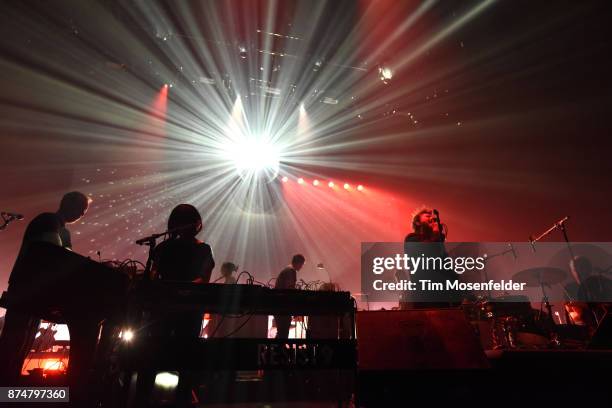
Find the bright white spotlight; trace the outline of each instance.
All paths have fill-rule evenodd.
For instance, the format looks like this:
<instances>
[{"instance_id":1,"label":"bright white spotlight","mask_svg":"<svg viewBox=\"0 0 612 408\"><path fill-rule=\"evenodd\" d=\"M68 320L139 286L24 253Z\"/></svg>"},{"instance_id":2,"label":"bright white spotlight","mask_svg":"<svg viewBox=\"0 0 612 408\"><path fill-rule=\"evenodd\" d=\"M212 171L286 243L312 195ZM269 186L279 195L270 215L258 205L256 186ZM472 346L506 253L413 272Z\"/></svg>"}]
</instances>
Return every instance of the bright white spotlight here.
<instances>
[{"instance_id":1,"label":"bright white spotlight","mask_svg":"<svg viewBox=\"0 0 612 408\"><path fill-rule=\"evenodd\" d=\"M393 74L392 70L388 67L384 66L380 66L379 69L379 77L382 82L386 84L392 79L393 75Z\"/></svg>"},{"instance_id":2,"label":"bright white spotlight","mask_svg":"<svg viewBox=\"0 0 612 408\"><path fill-rule=\"evenodd\" d=\"M299 113L302 114L302 115L306 113L306 111L304 103L301 103L299 109Z\"/></svg>"},{"instance_id":3,"label":"bright white spotlight","mask_svg":"<svg viewBox=\"0 0 612 408\"><path fill-rule=\"evenodd\" d=\"M332 188L336 185L331 181L328 183L328 185L331 189Z\"/></svg>"},{"instance_id":4,"label":"bright white spotlight","mask_svg":"<svg viewBox=\"0 0 612 408\"><path fill-rule=\"evenodd\" d=\"M283 178L281 179L283 183L284 183L288 182L288 178L287 176L283 176L285 177L281 177Z\"/></svg>"},{"instance_id":5,"label":"bright white spotlight","mask_svg":"<svg viewBox=\"0 0 612 408\"><path fill-rule=\"evenodd\" d=\"M314 186L318 186L320 184L319 180L314 180L313 183Z\"/></svg>"},{"instance_id":6,"label":"bright white spotlight","mask_svg":"<svg viewBox=\"0 0 612 408\"><path fill-rule=\"evenodd\" d=\"M298 184L304 184L305 182L303 178L298 178Z\"/></svg>"},{"instance_id":7,"label":"bright white spotlight","mask_svg":"<svg viewBox=\"0 0 612 408\"><path fill-rule=\"evenodd\" d=\"M363 185L358 185L357 188L358 191L363 191L364 189Z\"/></svg>"},{"instance_id":8,"label":"bright white spotlight","mask_svg":"<svg viewBox=\"0 0 612 408\"><path fill-rule=\"evenodd\" d=\"M134 333L132 330L128 329L124 330L119 333L119 337L125 342L130 342L134 337Z\"/></svg>"},{"instance_id":9,"label":"bright white spotlight","mask_svg":"<svg viewBox=\"0 0 612 408\"><path fill-rule=\"evenodd\" d=\"M178 384L179 378L175 373L167 372L161 372L156 375L155 380L155 385L161 388L168 389L172 389L176 388Z\"/></svg>"},{"instance_id":10,"label":"bright white spotlight","mask_svg":"<svg viewBox=\"0 0 612 408\"><path fill-rule=\"evenodd\" d=\"M266 140L266 138L251 138L249 139L244 139L234 142L225 149L228 159L232 160L237 170L241 177L256 176L264 175L269 179L276 178L279 169L280 153L278 147Z\"/></svg>"},{"instance_id":11,"label":"bright white spotlight","mask_svg":"<svg viewBox=\"0 0 612 408\"><path fill-rule=\"evenodd\" d=\"M348 190L350 187L351 186L347 183L345 183L343 187L344 187L344 189Z\"/></svg>"}]
</instances>

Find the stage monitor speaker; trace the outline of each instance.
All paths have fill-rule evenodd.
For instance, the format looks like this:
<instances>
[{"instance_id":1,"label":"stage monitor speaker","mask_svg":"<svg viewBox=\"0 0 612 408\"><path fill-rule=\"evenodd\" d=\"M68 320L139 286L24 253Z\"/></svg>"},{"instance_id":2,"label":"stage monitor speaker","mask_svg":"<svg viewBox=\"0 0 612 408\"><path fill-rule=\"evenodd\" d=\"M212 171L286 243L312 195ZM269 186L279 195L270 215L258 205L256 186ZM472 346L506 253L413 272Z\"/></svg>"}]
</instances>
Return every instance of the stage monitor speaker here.
<instances>
[{"instance_id":1,"label":"stage monitor speaker","mask_svg":"<svg viewBox=\"0 0 612 408\"><path fill-rule=\"evenodd\" d=\"M358 364L360 370L404 370L427 369L480 369L489 367L488 361L475 332L466 319L462 309L416 309L414 310L380 311L358 311L357 316Z\"/></svg>"}]
</instances>

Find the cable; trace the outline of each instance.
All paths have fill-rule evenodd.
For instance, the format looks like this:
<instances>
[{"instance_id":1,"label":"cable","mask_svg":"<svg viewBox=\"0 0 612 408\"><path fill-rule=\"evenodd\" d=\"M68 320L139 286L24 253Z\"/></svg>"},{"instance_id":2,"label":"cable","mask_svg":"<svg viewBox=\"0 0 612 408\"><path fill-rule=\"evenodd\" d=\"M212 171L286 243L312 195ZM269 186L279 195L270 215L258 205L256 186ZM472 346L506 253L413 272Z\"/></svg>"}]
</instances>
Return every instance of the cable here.
<instances>
[{"instance_id":1,"label":"cable","mask_svg":"<svg viewBox=\"0 0 612 408\"><path fill-rule=\"evenodd\" d=\"M254 314L249 314L246 320L238 327L233 331L231 333L227 334L221 338L228 338L228 337L233 335L242 329L246 324L252 318Z\"/></svg>"},{"instance_id":2,"label":"cable","mask_svg":"<svg viewBox=\"0 0 612 408\"><path fill-rule=\"evenodd\" d=\"M218 330L221 326L226 316L225 314L221 314L221 319L209 337L210 338L214 338L214 336Z\"/></svg>"},{"instance_id":3,"label":"cable","mask_svg":"<svg viewBox=\"0 0 612 408\"><path fill-rule=\"evenodd\" d=\"M236 284L239 283L240 277L244 274L248 275L247 276L247 284L253 284L254 280L254 277L248 271L244 270L237 276L236 280Z\"/></svg>"}]
</instances>

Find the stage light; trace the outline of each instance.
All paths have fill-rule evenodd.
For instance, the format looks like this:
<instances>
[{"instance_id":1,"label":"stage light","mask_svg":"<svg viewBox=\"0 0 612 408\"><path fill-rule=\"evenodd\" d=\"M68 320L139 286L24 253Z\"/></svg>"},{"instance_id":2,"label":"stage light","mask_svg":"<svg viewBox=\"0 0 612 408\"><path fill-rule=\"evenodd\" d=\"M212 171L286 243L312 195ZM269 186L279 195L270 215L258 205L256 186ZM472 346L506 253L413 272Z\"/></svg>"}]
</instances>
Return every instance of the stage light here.
<instances>
[{"instance_id":1,"label":"stage light","mask_svg":"<svg viewBox=\"0 0 612 408\"><path fill-rule=\"evenodd\" d=\"M298 178L298 184L304 184L305 182L303 178Z\"/></svg>"},{"instance_id":2,"label":"stage light","mask_svg":"<svg viewBox=\"0 0 612 408\"><path fill-rule=\"evenodd\" d=\"M276 177L279 167L279 163L280 157L278 148L263 137L259 137L239 141L231 145L226 149L228 158L232 159L237 170L242 176L253 175L257 175L258 173L267 172L272 174Z\"/></svg>"},{"instance_id":3,"label":"stage light","mask_svg":"<svg viewBox=\"0 0 612 408\"><path fill-rule=\"evenodd\" d=\"M247 58L247 51L245 46L241 45L237 48L239 49L239 54L240 58L245 59Z\"/></svg>"},{"instance_id":4,"label":"stage light","mask_svg":"<svg viewBox=\"0 0 612 408\"><path fill-rule=\"evenodd\" d=\"M48 360L44 360L43 367L43 371L50 371L65 370L65 365L63 361L55 359L46 359Z\"/></svg>"},{"instance_id":5,"label":"stage light","mask_svg":"<svg viewBox=\"0 0 612 408\"><path fill-rule=\"evenodd\" d=\"M384 66L380 66L378 70L379 70L379 77L382 82L386 84L392 79L393 75L393 74L392 70L388 67Z\"/></svg>"},{"instance_id":6,"label":"stage light","mask_svg":"<svg viewBox=\"0 0 612 408\"><path fill-rule=\"evenodd\" d=\"M278 96L281 94L281 90L279 88L275 88L268 86L264 85L260 88L264 91L264 93L271 95Z\"/></svg>"},{"instance_id":7,"label":"stage light","mask_svg":"<svg viewBox=\"0 0 612 408\"><path fill-rule=\"evenodd\" d=\"M319 180L314 180L313 183L314 186L318 186L320 184Z\"/></svg>"},{"instance_id":8,"label":"stage light","mask_svg":"<svg viewBox=\"0 0 612 408\"><path fill-rule=\"evenodd\" d=\"M321 102L325 104L333 105L337 105L339 102L339 100L331 97L325 97L323 98L322 98Z\"/></svg>"},{"instance_id":9,"label":"stage light","mask_svg":"<svg viewBox=\"0 0 612 408\"><path fill-rule=\"evenodd\" d=\"M303 115L304 114L306 113L306 109L305 108L304 103L301 103L299 109L299 113Z\"/></svg>"},{"instance_id":10,"label":"stage light","mask_svg":"<svg viewBox=\"0 0 612 408\"><path fill-rule=\"evenodd\" d=\"M200 83L210 85L214 85L216 84L216 80L214 78L210 77L200 76L198 80L199 80Z\"/></svg>"},{"instance_id":11,"label":"stage light","mask_svg":"<svg viewBox=\"0 0 612 408\"><path fill-rule=\"evenodd\" d=\"M168 372L161 372L156 375L155 380L155 385L161 388L168 389L173 389L177 387L179 379L178 375Z\"/></svg>"},{"instance_id":12,"label":"stage light","mask_svg":"<svg viewBox=\"0 0 612 408\"><path fill-rule=\"evenodd\" d=\"M125 342L130 342L134 337L134 333L132 330L128 329L124 330L119 333L119 337Z\"/></svg>"},{"instance_id":13,"label":"stage light","mask_svg":"<svg viewBox=\"0 0 612 408\"><path fill-rule=\"evenodd\" d=\"M281 181L282 179L282 183L283 181L284 183L288 182L288 178L289 177L286 176L282 177Z\"/></svg>"},{"instance_id":14,"label":"stage light","mask_svg":"<svg viewBox=\"0 0 612 408\"><path fill-rule=\"evenodd\" d=\"M351 186L347 183L345 183L343 187L344 187L344 189L348 190L350 187Z\"/></svg>"},{"instance_id":15,"label":"stage light","mask_svg":"<svg viewBox=\"0 0 612 408\"><path fill-rule=\"evenodd\" d=\"M364 189L363 185L358 185L357 188L358 191L363 191Z\"/></svg>"},{"instance_id":16,"label":"stage light","mask_svg":"<svg viewBox=\"0 0 612 408\"><path fill-rule=\"evenodd\" d=\"M336 185L331 181L328 183L328 185L331 189L332 188Z\"/></svg>"},{"instance_id":17,"label":"stage light","mask_svg":"<svg viewBox=\"0 0 612 408\"><path fill-rule=\"evenodd\" d=\"M321 68L323 64L323 61L320 59L316 61L315 62L313 66L313 70L314 72L318 72Z\"/></svg>"}]
</instances>

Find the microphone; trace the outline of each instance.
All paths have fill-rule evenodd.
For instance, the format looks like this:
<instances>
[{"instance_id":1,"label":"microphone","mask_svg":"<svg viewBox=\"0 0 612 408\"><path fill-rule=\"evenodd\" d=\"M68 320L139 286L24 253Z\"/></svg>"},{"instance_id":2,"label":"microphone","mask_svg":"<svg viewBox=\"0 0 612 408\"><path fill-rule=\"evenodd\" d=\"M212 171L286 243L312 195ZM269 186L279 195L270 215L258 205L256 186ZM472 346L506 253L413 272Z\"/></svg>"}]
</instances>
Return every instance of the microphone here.
<instances>
[{"instance_id":1,"label":"microphone","mask_svg":"<svg viewBox=\"0 0 612 408\"><path fill-rule=\"evenodd\" d=\"M441 222L439 213L437 209L433 209L432 211L435 217L435 222L438 224L439 228L440 237L441 241L445 241L446 235L445 229L446 225L442 223Z\"/></svg>"},{"instance_id":2,"label":"microphone","mask_svg":"<svg viewBox=\"0 0 612 408\"><path fill-rule=\"evenodd\" d=\"M13 219L19 220L23 220L24 218L25 217L21 214L12 213L8 212L1 212L2 217L15 218Z\"/></svg>"}]
</instances>

